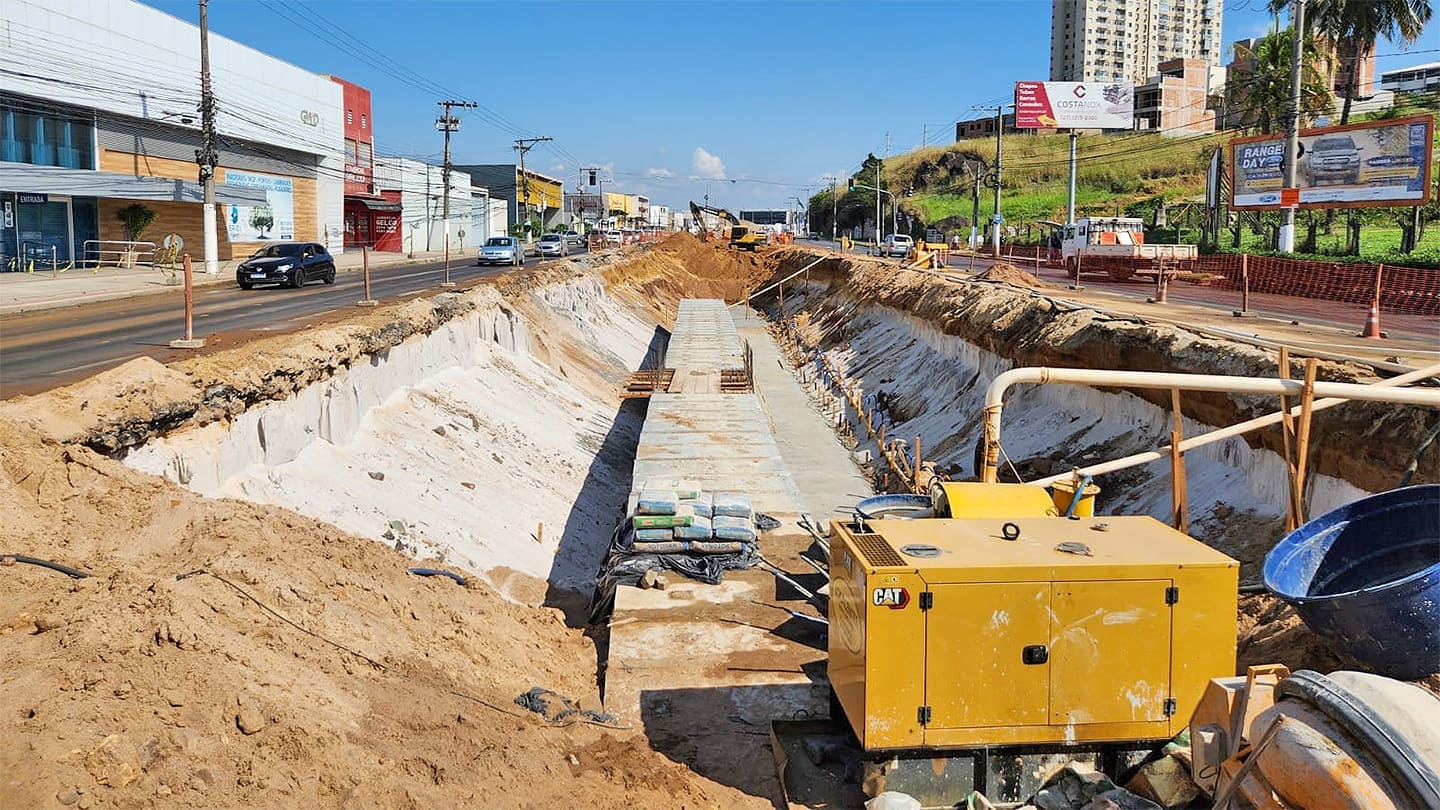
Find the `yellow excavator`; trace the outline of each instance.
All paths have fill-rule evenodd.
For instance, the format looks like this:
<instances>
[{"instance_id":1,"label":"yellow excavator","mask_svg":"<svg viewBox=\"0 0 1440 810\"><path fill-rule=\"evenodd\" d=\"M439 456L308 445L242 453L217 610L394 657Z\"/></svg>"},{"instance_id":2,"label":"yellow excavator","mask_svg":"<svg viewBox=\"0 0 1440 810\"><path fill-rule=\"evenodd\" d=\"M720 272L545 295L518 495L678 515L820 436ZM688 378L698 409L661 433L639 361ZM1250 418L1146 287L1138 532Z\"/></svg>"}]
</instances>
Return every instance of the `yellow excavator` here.
<instances>
[{"instance_id":1,"label":"yellow excavator","mask_svg":"<svg viewBox=\"0 0 1440 810\"><path fill-rule=\"evenodd\" d=\"M725 225L725 232L728 239L728 247L736 249L756 250L760 245L767 245L770 241L770 234L767 229L752 222L742 220L724 209L701 205L691 201L690 207L700 238L705 241L709 240L710 232L705 223L707 214Z\"/></svg>"}]
</instances>

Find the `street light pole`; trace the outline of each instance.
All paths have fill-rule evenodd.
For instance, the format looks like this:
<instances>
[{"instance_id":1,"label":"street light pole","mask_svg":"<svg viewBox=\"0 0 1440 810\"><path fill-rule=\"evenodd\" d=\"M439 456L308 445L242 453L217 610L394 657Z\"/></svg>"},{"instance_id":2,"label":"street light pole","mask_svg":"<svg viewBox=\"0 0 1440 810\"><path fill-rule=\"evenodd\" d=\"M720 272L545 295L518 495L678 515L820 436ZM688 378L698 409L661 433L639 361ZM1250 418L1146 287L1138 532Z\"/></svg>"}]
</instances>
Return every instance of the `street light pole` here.
<instances>
[{"instance_id":1,"label":"street light pole","mask_svg":"<svg viewBox=\"0 0 1440 810\"><path fill-rule=\"evenodd\" d=\"M1283 181L1285 189L1294 189L1297 185L1297 167L1299 156L1299 140L1302 70L1304 47L1304 36L1305 0L1292 0L1293 61L1291 68L1291 88L1287 118ZM1284 253L1292 253L1295 247L1295 223L1296 207L1287 205L1283 210L1278 249Z\"/></svg>"}]
</instances>

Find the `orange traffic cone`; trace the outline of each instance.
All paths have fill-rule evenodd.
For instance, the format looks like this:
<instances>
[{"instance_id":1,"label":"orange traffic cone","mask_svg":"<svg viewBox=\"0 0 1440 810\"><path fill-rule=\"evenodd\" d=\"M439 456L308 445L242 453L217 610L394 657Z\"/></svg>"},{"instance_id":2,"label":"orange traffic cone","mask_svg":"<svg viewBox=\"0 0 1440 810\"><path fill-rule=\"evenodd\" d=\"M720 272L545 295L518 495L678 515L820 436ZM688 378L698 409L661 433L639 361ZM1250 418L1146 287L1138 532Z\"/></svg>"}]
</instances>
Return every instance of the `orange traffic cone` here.
<instances>
[{"instance_id":1,"label":"orange traffic cone","mask_svg":"<svg viewBox=\"0 0 1440 810\"><path fill-rule=\"evenodd\" d=\"M1380 329L1379 319L1378 302L1371 301L1372 303L1364 329L1358 337L1374 339L1382 339L1384 336Z\"/></svg>"}]
</instances>

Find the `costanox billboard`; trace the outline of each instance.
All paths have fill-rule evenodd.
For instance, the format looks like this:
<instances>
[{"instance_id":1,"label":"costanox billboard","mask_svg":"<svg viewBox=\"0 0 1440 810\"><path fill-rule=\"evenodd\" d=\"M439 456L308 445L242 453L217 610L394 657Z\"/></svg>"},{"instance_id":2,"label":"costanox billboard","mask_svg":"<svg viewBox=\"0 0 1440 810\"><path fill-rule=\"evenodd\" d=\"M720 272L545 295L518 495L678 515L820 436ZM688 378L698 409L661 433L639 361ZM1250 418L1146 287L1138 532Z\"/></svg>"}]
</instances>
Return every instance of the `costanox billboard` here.
<instances>
[{"instance_id":1,"label":"costanox billboard","mask_svg":"<svg viewBox=\"0 0 1440 810\"><path fill-rule=\"evenodd\" d=\"M1431 169L1434 121L1429 115L1307 130L1300 134L1300 154L1296 175L1300 209L1380 206L1414 206L1427 204L1432 193ZM1283 135L1265 135L1234 140L1230 143L1232 184L1231 207L1243 209L1274 209L1282 206L1285 144Z\"/></svg>"},{"instance_id":2,"label":"costanox billboard","mask_svg":"<svg viewBox=\"0 0 1440 810\"><path fill-rule=\"evenodd\" d=\"M1089 129L1133 129L1134 91L1133 85L1095 82L1022 82L1015 84L1016 129L1062 128Z\"/></svg>"}]
</instances>

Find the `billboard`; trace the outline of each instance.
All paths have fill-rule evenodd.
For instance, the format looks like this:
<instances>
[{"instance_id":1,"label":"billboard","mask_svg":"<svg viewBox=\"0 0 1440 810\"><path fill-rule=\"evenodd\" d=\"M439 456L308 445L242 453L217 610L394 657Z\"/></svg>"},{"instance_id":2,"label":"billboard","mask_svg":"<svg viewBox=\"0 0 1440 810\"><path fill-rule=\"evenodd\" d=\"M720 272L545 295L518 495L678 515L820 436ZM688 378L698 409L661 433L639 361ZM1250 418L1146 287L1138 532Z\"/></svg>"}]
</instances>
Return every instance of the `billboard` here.
<instances>
[{"instance_id":1,"label":"billboard","mask_svg":"<svg viewBox=\"0 0 1440 810\"><path fill-rule=\"evenodd\" d=\"M1134 87L1128 84L1093 82L1052 82L1022 81L1015 84L1016 129L1059 128L1096 129L1133 129Z\"/></svg>"},{"instance_id":2,"label":"billboard","mask_svg":"<svg viewBox=\"0 0 1440 810\"><path fill-rule=\"evenodd\" d=\"M1306 130L1300 134L1300 153L1296 178L1300 208L1336 208L1378 206L1414 206L1428 203L1431 193L1431 169L1434 121L1430 115ZM1241 209L1276 209L1282 206L1285 143L1284 134L1243 138L1231 141L1231 207Z\"/></svg>"},{"instance_id":3,"label":"billboard","mask_svg":"<svg viewBox=\"0 0 1440 810\"><path fill-rule=\"evenodd\" d=\"M223 183L228 186L264 190L266 200L264 206L226 205L223 209L228 238L232 242L250 242L276 240L287 241L294 239L293 182L291 178L226 169Z\"/></svg>"}]
</instances>

